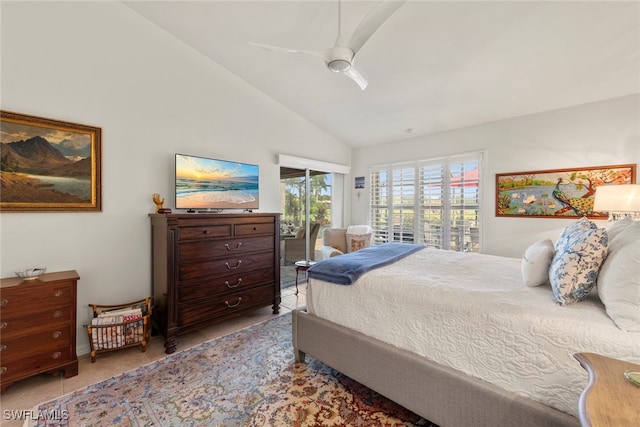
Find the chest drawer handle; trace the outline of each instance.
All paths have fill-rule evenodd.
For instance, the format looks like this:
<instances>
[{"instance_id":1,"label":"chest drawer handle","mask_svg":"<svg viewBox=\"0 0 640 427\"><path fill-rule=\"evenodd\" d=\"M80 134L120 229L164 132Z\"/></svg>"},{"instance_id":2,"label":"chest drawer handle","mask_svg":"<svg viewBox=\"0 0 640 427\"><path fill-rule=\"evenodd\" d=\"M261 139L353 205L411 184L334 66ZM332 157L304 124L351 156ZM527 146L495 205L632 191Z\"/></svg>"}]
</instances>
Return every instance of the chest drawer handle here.
<instances>
[{"instance_id":1,"label":"chest drawer handle","mask_svg":"<svg viewBox=\"0 0 640 427\"><path fill-rule=\"evenodd\" d=\"M57 359L61 357L62 353L60 352L56 352L54 353L53 353L51 357L53 358L51 359Z\"/></svg>"},{"instance_id":2,"label":"chest drawer handle","mask_svg":"<svg viewBox=\"0 0 640 427\"><path fill-rule=\"evenodd\" d=\"M58 310L54 312L53 315L54 318L58 318L62 317L63 314L62 311Z\"/></svg>"},{"instance_id":3,"label":"chest drawer handle","mask_svg":"<svg viewBox=\"0 0 640 427\"><path fill-rule=\"evenodd\" d=\"M7 328L8 325L7 322L1 322L0 325L0 329L4 329Z\"/></svg>"},{"instance_id":4,"label":"chest drawer handle","mask_svg":"<svg viewBox=\"0 0 640 427\"><path fill-rule=\"evenodd\" d=\"M6 299L2 299L0 302L0 307L4 307L8 305L8 300Z\"/></svg>"},{"instance_id":5,"label":"chest drawer handle","mask_svg":"<svg viewBox=\"0 0 640 427\"><path fill-rule=\"evenodd\" d=\"M58 290L55 291L54 294L55 297L59 297L63 295L63 291L58 289Z\"/></svg>"},{"instance_id":6,"label":"chest drawer handle","mask_svg":"<svg viewBox=\"0 0 640 427\"><path fill-rule=\"evenodd\" d=\"M56 332L52 333L52 338L56 339L60 337L62 335L61 331L54 331Z\"/></svg>"},{"instance_id":7,"label":"chest drawer handle","mask_svg":"<svg viewBox=\"0 0 640 427\"><path fill-rule=\"evenodd\" d=\"M0 352L2 352L6 351L7 347L5 344L1 344L3 345L0 345Z\"/></svg>"},{"instance_id":8,"label":"chest drawer handle","mask_svg":"<svg viewBox=\"0 0 640 427\"><path fill-rule=\"evenodd\" d=\"M0 370L0 375L5 374L7 372L7 368L5 367L1 367Z\"/></svg>"},{"instance_id":9,"label":"chest drawer handle","mask_svg":"<svg viewBox=\"0 0 640 427\"><path fill-rule=\"evenodd\" d=\"M242 245L242 242L238 242L236 247L235 248L231 248L228 243L224 245L228 251L235 251L239 250Z\"/></svg>"},{"instance_id":10,"label":"chest drawer handle","mask_svg":"<svg viewBox=\"0 0 640 427\"><path fill-rule=\"evenodd\" d=\"M229 283L229 281L225 281L225 285L229 288L231 289L236 288L241 285L242 280L240 277L237 281L237 283L232 285L232 284Z\"/></svg>"},{"instance_id":11,"label":"chest drawer handle","mask_svg":"<svg viewBox=\"0 0 640 427\"><path fill-rule=\"evenodd\" d=\"M225 301L225 305L229 308L233 308L238 306L239 305L241 301L241 297L238 297L238 299L236 303L234 304L230 304L229 301Z\"/></svg>"},{"instance_id":12,"label":"chest drawer handle","mask_svg":"<svg viewBox=\"0 0 640 427\"><path fill-rule=\"evenodd\" d=\"M226 267L231 270L233 270L239 268L242 262L242 260L238 260L237 264L234 266L230 266L228 262L225 262Z\"/></svg>"},{"instance_id":13,"label":"chest drawer handle","mask_svg":"<svg viewBox=\"0 0 640 427\"><path fill-rule=\"evenodd\" d=\"M205 234L210 234L210 230L205 230L204 229L203 234L207 235Z\"/></svg>"}]
</instances>

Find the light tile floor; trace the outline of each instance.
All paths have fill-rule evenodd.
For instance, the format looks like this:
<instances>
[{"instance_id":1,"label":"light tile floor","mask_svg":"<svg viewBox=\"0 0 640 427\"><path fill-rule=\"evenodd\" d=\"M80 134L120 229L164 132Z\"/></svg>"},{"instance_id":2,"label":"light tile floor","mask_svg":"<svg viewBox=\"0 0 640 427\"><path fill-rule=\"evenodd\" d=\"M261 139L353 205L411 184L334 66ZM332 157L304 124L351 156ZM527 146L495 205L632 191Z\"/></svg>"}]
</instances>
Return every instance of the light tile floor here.
<instances>
[{"instance_id":1,"label":"light tile floor","mask_svg":"<svg viewBox=\"0 0 640 427\"><path fill-rule=\"evenodd\" d=\"M47 401L154 361L166 356L164 352L164 340L162 336L153 336L144 353L137 347L97 355L96 362L92 363L89 354L79 356L79 374L68 379L42 374L17 382L6 390L0 397L0 413L2 418L1 427L21 426L23 421L14 419L14 410L29 410L39 403ZM178 351L186 349L204 342L250 326L276 316L272 312L271 307L264 308L217 325L209 326L179 337ZM302 276L298 295L295 295L295 286L283 289L280 316L305 305L306 283L302 283Z\"/></svg>"}]
</instances>

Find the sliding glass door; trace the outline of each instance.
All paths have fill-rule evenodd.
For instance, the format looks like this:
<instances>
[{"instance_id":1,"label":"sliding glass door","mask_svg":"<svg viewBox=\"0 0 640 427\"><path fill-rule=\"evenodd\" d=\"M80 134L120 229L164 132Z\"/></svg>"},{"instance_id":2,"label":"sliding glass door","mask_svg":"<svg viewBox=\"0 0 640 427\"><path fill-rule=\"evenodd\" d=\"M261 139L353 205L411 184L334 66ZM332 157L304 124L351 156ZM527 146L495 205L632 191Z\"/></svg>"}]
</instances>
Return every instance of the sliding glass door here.
<instances>
[{"instance_id":1,"label":"sliding glass door","mask_svg":"<svg viewBox=\"0 0 640 427\"><path fill-rule=\"evenodd\" d=\"M281 232L283 265L290 265L299 260L314 260L319 259L317 253L319 249L318 241L321 237L321 232L324 227L331 226L331 205L332 197L331 190L332 174L318 171L303 170L283 167L281 171Z\"/></svg>"}]
</instances>

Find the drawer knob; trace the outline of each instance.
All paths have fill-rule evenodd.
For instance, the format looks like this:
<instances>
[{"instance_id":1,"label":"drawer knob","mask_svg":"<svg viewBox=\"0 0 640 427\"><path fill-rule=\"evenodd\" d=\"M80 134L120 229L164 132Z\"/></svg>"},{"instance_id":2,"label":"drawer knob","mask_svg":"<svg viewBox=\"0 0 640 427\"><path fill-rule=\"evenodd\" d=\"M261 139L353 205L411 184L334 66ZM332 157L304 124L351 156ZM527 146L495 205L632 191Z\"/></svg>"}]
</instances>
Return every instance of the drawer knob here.
<instances>
[{"instance_id":1,"label":"drawer knob","mask_svg":"<svg viewBox=\"0 0 640 427\"><path fill-rule=\"evenodd\" d=\"M203 234L210 234L210 230L205 230L204 229Z\"/></svg>"},{"instance_id":2,"label":"drawer knob","mask_svg":"<svg viewBox=\"0 0 640 427\"><path fill-rule=\"evenodd\" d=\"M7 322L1 322L0 325L0 329L4 329L7 328L8 325Z\"/></svg>"},{"instance_id":3,"label":"drawer knob","mask_svg":"<svg viewBox=\"0 0 640 427\"><path fill-rule=\"evenodd\" d=\"M5 374L7 372L7 368L5 367L0 367L0 375Z\"/></svg>"},{"instance_id":4,"label":"drawer knob","mask_svg":"<svg viewBox=\"0 0 640 427\"><path fill-rule=\"evenodd\" d=\"M58 290L55 291L54 294L55 297L59 297L63 295L63 291L58 289Z\"/></svg>"},{"instance_id":5,"label":"drawer knob","mask_svg":"<svg viewBox=\"0 0 640 427\"><path fill-rule=\"evenodd\" d=\"M241 300L241 297L238 297L238 299L236 303L232 304L229 303L229 301L225 301L226 306L230 308L232 308L236 307L240 304Z\"/></svg>"},{"instance_id":6,"label":"drawer knob","mask_svg":"<svg viewBox=\"0 0 640 427\"><path fill-rule=\"evenodd\" d=\"M233 270L239 268L242 262L242 260L238 260L237 264L234 266L230 266L228 262L225 262L226 267L231 270Z\"/></svg>"},{"instance_id":7,"label":"drawer knob","mask_svg":"<svg viewBox=\"0 0 640 427\"><path fill-rule=\"evenodd\" d=\"M56 339L60 337L62 335L61 331L54 331L56 332L52 333L52 338Z\"/></svg>"},{"instance_id":8,"label":"drawer knob","mask_svg":"<svg viewBox=\"0 0 640 427\"><path fill-rule=\"evenodd\" d=\"M231 248L228 243L224 245L228 251L236 251L240 249L242 245L242 242L238 242L235 248Z\"/></svg>"},{"instance_id":9,"label":"drawer knob","mask_svg":"<svg viewBox=\"0 0 640 427\"><path fill-rule=\"evenodd\" d=\"M3 345L0 345L0 352L2 352L6 351L7 347L5 344L1 344Z\"/></svg>"},{"instance_id":10,"label":"drawer knob","mask_svg":"<svg viewBox=\"0 0 640 427\"><path fill-rule=\"evenodd\" d=\"M229 281L225 281L225 285L229 288L231 289L236 288L241 285L242 279L240 278L238 278L237 283L232 285L232 284L229 283Z\"/></svg>"},{"instance_id":11,"label":"drawer knob","mask_svg":"<svg viewBox=\"0 0 640 427\"><path fill-rule=\"evenodd\" d=\"M62 311L58 310L54 312L53 315L54 318L58 318L62 317L63 314Z\"/></svg>"},{"instance_id":12,"label":"drawer knob","mask_svg":"<svg viewBox=\"0 0 640 427\"><path fill-rule=\"evenodd\" d=\"M54 353L53 353L51 357L53 358L51 359L57 359L61 357L62 353L60 352L56 352Z\"/></svg>"},{"instance_id":13,"label":"drawer knob","mask_svg":"<svg viewBox=\"0 0 640 427\"><path fill-rule=\"evenodd\" d=\"M8 305L8 300L6 299L2 299L0 302L0 307L4 307Z\"/></svg>"}]
</instances>

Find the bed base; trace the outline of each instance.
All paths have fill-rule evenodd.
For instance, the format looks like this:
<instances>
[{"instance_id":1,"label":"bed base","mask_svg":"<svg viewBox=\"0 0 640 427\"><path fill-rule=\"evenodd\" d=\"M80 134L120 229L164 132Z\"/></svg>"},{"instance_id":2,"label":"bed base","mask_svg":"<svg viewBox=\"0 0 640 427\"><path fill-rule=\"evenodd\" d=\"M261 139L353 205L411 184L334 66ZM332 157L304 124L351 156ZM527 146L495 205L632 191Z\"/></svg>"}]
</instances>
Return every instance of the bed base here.
<instances>
[{"instance_id":1,"label":"bed base","mask_svg":"<svg viewBox=\"0 0 640 427\"><path fill-rule=\"evenodd\" d=\"M504 390L490 383L471 377L453 369L439 365L427 359L385 343L300 310L294 310L292 314L293 332L292 337L296 361L304 362L306 353L441 427L496 426L504 427L579 426L579 419L532 400Z\"/></svg>"}]
</instances>

